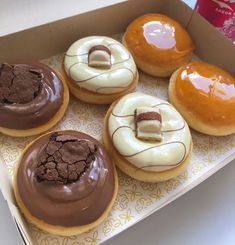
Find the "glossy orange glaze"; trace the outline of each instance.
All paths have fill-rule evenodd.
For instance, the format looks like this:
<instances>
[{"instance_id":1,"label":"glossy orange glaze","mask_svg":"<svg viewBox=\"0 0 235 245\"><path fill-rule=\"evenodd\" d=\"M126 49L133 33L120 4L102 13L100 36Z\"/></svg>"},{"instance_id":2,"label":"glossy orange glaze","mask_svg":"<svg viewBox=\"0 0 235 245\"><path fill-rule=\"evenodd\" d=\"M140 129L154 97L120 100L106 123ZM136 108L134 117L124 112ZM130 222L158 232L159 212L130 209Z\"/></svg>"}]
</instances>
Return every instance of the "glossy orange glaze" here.
<instances>
[{"instance_id":1,"label":"glossy orange glaze","mask_svg":"<svg viewBox=\"0 0 235 245\"><path fill-rule=\"evenodd\" d=\"M147 14L140 17L135 20L129 25L125 34L125 38L126 44L129 50L136 56L143 60L152 64L156 64L173 63L177 60L179 60L190 54L194 49L194 45L190 37L186 31L179 23L172 19L164 15L158 14Z\"/></svg>"},{"instance_id":2,"label":"glossy orange glaze","mask_svg":"<svg viewBox=\"0 0 235 245\"><path fill-rule=\"evenodd\" d=\"M215 66L202 62L192 62L187 65L180 68L175 81L175 92L178 100L185 106L187 111L192 113L201 120L205 123L207 123L213 126L228 126L233 124L235 127L235 78L230 74Z\"/></svg>"}]
</instances>

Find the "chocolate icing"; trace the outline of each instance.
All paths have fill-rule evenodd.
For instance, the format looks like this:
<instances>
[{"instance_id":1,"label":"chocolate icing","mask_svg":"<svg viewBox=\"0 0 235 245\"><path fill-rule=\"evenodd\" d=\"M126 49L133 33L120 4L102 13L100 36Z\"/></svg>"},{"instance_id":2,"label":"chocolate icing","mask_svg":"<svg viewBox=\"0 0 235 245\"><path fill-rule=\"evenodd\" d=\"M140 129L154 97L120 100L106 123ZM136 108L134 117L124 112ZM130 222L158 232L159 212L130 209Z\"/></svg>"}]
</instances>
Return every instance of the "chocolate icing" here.
<instances>
[{"instance_id":1,"label":"chocolate icing","mask_svg":"<svg viewBox=\"0 0 235 245\"><path fill-rule=\"evenodd\" d=\"M93 138L85 134L75 131L70 130L58 132L58 134L52 133L45 135L36 140L27 150L21 159L16 178L18 190L20 196L25 206L33 216L49 224L68 227L88 224L98 219L106 209L112 199L114 191L114 170L111 161L103 147L100 143ZM47 168L54 167L49 155L55 157L58 148L62 149L64 144L75 143L79 145L73 148L70 144L70 150L65 150L61 157L64 162L71 162L66 167L73 166L73 163L82 162L84 158L91 156L92 160L86 161L85 171L82 170L80 176L69 183L68 178L63 178L64 183L57 183L54 179L47 181L39 179L37 169L40 164L48 159L48 165ZM81 154L73 154L81 145L86 151L80 150ZM56 142L57 146L49 146ZM54 164L58 164L56 159Z\"/></svg>"},{"instance_id":2,"label":"chocolate icing","mask_svg":"<svg viewBox=\"0 0 235 245\"><path fill-rule=\"evenodd\" d=\"M145 120L157 120L161 122L162 118L161 120L161 115L156 112L144 112L146 113L142 113L136 116L136 122L139 122Z\"/></svg>"},{"instance_id":3,"label":"chocolate icing","mask_svg":"<svg viewBox=\"0 0 235 245\"><path fill-rule=\"evenodd\" d=\"M12 64L14 65L4 64L0 65L0 127L4 127L12 129L28 129L40 126L50 120L59 109L63 101L63 87L61 82L55 73L46 65L39 63L28 63L30 62L22 64Z\"/></svg>"},{"instance_id":4,"label":"chocolate icing","mask_svg":"<svg viewBox=\"0 0 235 245\"><path fill-rule=\"evenodd\" d=\"M95 51L97 50L101 50L107 52L110 56L111 54L111 50L107 47L103 45L96 45L92 47L89 49L89 54L90 54Z\"/></svg>"}]
</instances>

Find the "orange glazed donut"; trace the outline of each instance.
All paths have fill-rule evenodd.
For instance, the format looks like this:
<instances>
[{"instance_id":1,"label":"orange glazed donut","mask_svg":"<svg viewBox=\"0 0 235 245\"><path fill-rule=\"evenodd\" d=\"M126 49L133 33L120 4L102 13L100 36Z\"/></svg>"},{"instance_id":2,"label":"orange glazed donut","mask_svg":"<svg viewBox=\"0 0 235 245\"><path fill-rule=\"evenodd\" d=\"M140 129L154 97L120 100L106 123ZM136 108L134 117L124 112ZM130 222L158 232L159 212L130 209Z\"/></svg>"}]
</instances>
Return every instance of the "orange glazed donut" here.
<instances>
[{"instance_id":1,"label":"orange glazed donut","mask_svg":"<svg viewBox=\"0 0 235 245\"><path fill-rule=\"evenodd\" d=\"M124 35L123 40L124 45L129 49L138 67L143 71L150 75L162 77L168 77L178 68L182 65L188 62L194 49L194 45L186 30L177 22L167 16L159 14L146 14L133 21L128 27Z\"/></svg>"},{"instance_id":2,"label":"orange glazed donut","mask_svg":"<svg viewBox=\"0 0 235 245\"><path fill-rule=\"evenodd\" d=\"M192 62L177 70L172 76L170 80L169 93L169 97L171 102L183 116L192 128L198 131L209 135L222 136L231 134L235 132L235 80L233 76L221 69L213 65L202 62Z\"/></svg>"}]
</instances>

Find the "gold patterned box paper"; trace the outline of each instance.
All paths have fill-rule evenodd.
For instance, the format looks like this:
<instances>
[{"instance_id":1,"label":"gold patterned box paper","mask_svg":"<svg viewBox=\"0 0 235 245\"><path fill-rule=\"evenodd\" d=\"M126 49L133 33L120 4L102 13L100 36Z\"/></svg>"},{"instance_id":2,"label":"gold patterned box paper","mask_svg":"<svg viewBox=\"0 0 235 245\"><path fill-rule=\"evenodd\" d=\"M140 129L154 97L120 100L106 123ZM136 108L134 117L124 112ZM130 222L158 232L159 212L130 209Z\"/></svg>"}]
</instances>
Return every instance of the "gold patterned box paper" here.
<instances>
[{"instance_id":1,"label":"gold patterned box paper","mask_svg":"<svg viewBox=\"0 0 235 245\"><path fill-rule=\"evenodd\" d=\"M12 213L17 223L21 228L21 232L27 244L50 245L93 245L101 243L107 240L136 223L167 204L194 187L195 186L235 158L235 135L223 137L214 137L201 134L191 130L192 134L194 148L193 155L187 170L177 177L168 181L161 183L151 184L137 181L118 171L119 181L119 192L113 208L110 214L102 224L88 232L81 235L69 237L62 237L50 234L40 230L31 224L25 224L14 204L14 200L9 198L8 202ZM70 104L66 113L62 121L52 129L71 129L83 131L101 140L104 116L108 108L108 106L86 104L71 96ZM14 174L14 166L21 152L28 143L35 137L27 138L16 138L0 135L0 154L4 161L11 176ZM167 93L168 83L167 79L159 79L140 73L140 81L137 90L152 95L157 96L164 99L168 99ZM58 55L42 61L52 67L60 68L63 57L63 55ZM115 37L120 40L120 35ZM4 184L1 179L1 186Z\"/></svg>"}]
</instances>

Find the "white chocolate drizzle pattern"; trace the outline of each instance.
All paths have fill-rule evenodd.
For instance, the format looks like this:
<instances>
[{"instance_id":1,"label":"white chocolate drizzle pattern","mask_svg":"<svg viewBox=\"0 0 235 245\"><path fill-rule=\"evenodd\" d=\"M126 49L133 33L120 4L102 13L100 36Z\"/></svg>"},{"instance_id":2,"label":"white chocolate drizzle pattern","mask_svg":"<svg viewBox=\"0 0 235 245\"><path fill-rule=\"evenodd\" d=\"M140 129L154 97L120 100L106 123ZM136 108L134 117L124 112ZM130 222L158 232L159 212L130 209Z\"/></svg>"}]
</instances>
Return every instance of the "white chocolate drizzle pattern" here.
<instances>
[{"instance_id":1,"label":"white chocolate drizzle pattern","mask_svg":"<svg viewBox=\"0 0 235 245\"><path fill-rule=\"evenodd\" d=\"M68 76L79 86L90 91L102 94L109 94L121 92L131 85L134 81L137 73L137 69L133 59L129 52L122 44L115 40L111 38L102 36L92 36L90 37L82 38L70 46L65 56L64 63L65 70ZM96 67L89 67L88 61L89 51L90 48L96 45L104 45L110 49L111 53L111 67L107 69L108 68Z\"/></svg>"},{"instance_id":2,"label":"white chocolate drizzle pattern","mask_svg":"<svg viewBox=\"0 0 235 245\"><path fill-rule=\"evenodd\" d=\"M181 116L172 105L167 102L160 99L143 93L136 92L124 96L114 107L110 115L108 124L109 126L109 134L112 140L113 144L117 151L138 169L142 169L146 171L153 171L158 172L170 169L178 166L184 161L190 150L191 136L188 126ZM139 140L135 136L135 130L134 111L138 106L158 107L161 109L162 119L162 131L163 137L161 142L151 142Z\"/></svg>"}]
</instances>

